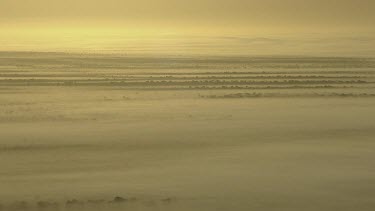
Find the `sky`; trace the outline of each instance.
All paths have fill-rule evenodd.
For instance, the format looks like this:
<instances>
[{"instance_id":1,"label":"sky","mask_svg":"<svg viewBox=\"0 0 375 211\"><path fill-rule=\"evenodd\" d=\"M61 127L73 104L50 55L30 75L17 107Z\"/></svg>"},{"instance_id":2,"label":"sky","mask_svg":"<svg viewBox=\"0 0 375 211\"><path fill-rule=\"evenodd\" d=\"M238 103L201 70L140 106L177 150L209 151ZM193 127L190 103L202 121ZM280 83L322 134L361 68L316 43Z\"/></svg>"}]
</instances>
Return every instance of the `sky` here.
<instances>
[{"instance_id":1,"label":"sky","mask_svg":"<svg viewBox=\"0 0 375 211\"><path fill-rule=\"evenodd\" d=\"M62 44L71 38L74 42L68 45L69 49L82 49L86 48L95 49L112 47L120 42L122 46L129 46L135 47L148 42L157 43L151 39L168 40L166 49L175 43L187 45L198 42L202 44L221 42L229 48L233 48L233 41L248 45L250 39L254 44L265 43L269 46L249 46L249 48L261 47L272 48L272 46L279 47L282 41L284 44L293 40L295 45L301 44L301 50L290 50L280 51L281 54L302 53L303 46L319 42L314 52L336 54L341 52L341 48L351 48L358 45L350 54L371 55L375 37L375 0L222 0L192 0L186 1L176 0L31 0L0 0L0 41L3 46L1 50L23 49L46 50L58 50L67 45L58 45L50 42L60 40ZM333 51L334 46L326 47L319 51L325 44L342 46ZM364 50L362 45L369 47ZM267 55L267 50L261 53ZM337 41L336 45L333 40Z\"/></svg>"}]
</instances>

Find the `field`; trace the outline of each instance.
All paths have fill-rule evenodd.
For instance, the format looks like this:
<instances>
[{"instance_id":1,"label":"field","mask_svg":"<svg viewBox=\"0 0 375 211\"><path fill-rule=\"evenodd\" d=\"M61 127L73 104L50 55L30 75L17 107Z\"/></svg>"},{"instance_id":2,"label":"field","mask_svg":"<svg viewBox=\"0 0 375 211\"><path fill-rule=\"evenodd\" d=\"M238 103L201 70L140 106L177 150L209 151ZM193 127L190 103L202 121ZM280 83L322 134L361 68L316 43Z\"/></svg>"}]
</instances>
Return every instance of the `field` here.
<instances>
[{"instance_id":1,"label":"field","mask_svg":"<svg viewBox=\"0 0 375 211\"><path fill-rule=\"evenodd\" d=\"M310 57L161 56L151 55L85 54L22 52L0 52L0 210L100 210L104 211L121 210L202 210L313 211L351 210L372 211L375 207L375 58Z\"/></svg>"}]
</instances>

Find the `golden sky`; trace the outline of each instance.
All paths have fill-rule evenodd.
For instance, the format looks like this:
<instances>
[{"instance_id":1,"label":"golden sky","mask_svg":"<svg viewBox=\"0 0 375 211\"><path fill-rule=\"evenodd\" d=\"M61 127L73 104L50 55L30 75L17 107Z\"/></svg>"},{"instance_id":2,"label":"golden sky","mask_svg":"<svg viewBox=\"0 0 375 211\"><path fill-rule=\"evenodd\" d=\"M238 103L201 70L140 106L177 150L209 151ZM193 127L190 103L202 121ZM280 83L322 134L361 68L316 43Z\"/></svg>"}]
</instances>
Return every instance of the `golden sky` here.
<instances>
[{"instance_id":1,"label":"golden sky","mask_svg":"<svg viewBox=\"0 0 375 211\"><path fill-rule=\"evenodd\" d=\"M232 0L118 0L0 0L0 35L3 41L14 47L16 41L11 42L7 37L18 38L21 43L30 43L35 40L34 46L38 45L35 37L42 36L49 39L70 37L79 40L84 34L85 40L106 36L111 37L128 37L157 36L162 37L167 35L190 36L240 37L240 38L253 39L265 38L270 39L331 39L336 38L350 40L365 40L372 39L375 31L375 0L369 0ZM103 38L96 46L104 44Z\"/></svg>"}]
</instances>

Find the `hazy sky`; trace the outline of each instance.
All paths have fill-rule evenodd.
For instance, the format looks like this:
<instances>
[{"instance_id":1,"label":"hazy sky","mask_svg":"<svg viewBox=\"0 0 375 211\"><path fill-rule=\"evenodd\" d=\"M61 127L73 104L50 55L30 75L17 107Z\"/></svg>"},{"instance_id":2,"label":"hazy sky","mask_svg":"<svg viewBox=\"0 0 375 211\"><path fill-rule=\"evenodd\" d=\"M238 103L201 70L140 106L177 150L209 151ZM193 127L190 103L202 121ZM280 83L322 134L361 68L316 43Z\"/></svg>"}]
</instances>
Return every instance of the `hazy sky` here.
<instances>
[{"instance_id":1,"label":"hazy sky","mask_svg":"<svg viewBox=\"0 0 375 211\"><path fill-rule=\"evenodd\" d=\"M370 39L374 35L375 27L375 0L369 0L184 0L52 0L0 0L0 36L4 37L16 34L26 37L41 30L46 35L48 30L59 34L77 32L86 34L97 35L109 27L112 31L119 31L137 35L141 30L152 34L205 35L210 36L253 36L270 37L282 34L294 37L306 38L306 35L320 34L322 36L339 36L352 39Z\"/></svg>"},{"instance_id":2,"label":"hazy sky","mask_svg":"<svg viewBox=\"0 0 375 211\"><path fill-rule=\"evenodd\" d=\"M0 17L2 23L13 22L36 22L43 23L64 21L73 22L78 21L87 22L104 21L122 23L162 24L169 25L187 24L191 25L210 24L216 25L227 24L233 24L245 27L260 26L279 27L280 24L286 27L293 26L306 27L306 24L310 24L314 27L320 26L339 27L373 27L375 23L375 0L369 0L256 0L135 0L15 0L0 0Z\"/></svg>"}]
</instances>

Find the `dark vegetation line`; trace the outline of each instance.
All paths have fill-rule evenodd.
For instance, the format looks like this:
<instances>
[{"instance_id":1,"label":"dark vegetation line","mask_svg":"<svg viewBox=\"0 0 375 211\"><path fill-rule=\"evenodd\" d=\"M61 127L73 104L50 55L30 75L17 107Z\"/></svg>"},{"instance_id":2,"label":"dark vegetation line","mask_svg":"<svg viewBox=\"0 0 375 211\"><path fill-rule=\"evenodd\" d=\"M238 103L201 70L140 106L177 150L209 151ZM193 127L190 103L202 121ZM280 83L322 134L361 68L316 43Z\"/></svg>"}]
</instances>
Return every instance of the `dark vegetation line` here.
<instances>
[{"instance_id":1,"label":"dark vegetation line","mask_svg":"<svg viewBox=\"0 0 375 211\"><path fill-rule=\"evenodd\" d=\"M210 76L175 76L169 75L161 76L157 75L155 76L151 75L147 75L143 76L142 75L132 76L127 76L126 74L120 75L109 75L105 74L99 75L86 75L74 74L69 75L61 74L57 75L49 74L0 74L0 80L18 80L19 78L23 78L30 80L46 80L46 78L51 78L47 80L52 80L55 78L69 78L69 80L75 79L78 80L102 80L106 79L121 80L163 80L167 79L172 80L209 80L242 79L359 79L374 78L375 75L367 76L348 76L310 75L279 75L257 76L227 76L229 75L217 76L212 75Z\"/></svg>"},{"instance_id":2,"label":"dark vegetation line","mask_svg":"<svg viewBox=\"0 0 375 211\"><path fill-rule=\"evenodd\" d=\"M217 99L238 98L309 98L320 97L324 97L331 98L329 97L347 98L370 98L375 97L375 94L361 93L292 93L259 93L253 92L255 93L239 93L220 95L201 95L200 97L204 98Z\"/></svg>"},{"instance_id":3,"label":"dark vegetation line","mask_svg":"<svg viewBox=\"0 0 375 211\"><path fill-rule=\"evenodd\" d=\"M156 90L285 90L312 89L375 89L375 87L352 86L335 86L331 85L313 86L301 86L297 85L295 86L193 86L185 87L187 86L173 87L121 87L121 90L151 90L149 91Z\"/></svg>"},{"instance_id":4,"label":"dark vegetation line","mask_svg":"<svg viewBox=\"0 0 375 211\"><path fill-rule=\"evenodd\" d=\"M351 84L335 85L328 84L326 85L290 85L286 84L272 85L232 85L228 84L224 85L197 85L171 86L160 85L158 86L125 86L121 85L99 84L90 84L92 85L84 84L76 84L72 85L66 84L29 84L26 86L51 86L80 87L93 87L98 86L116 88L123 90L149 90L147 91L156 90L192 90L273 90L277 89L282 90L291 90L325 89L375 89L375 86L367 86ZM10 86L15 87L24 87L26 84L12 84L10 85L5 85L4 87ZM2 86L0 82L0 90Z\"/></svg>"},{"instance_id":5,"label":"dark vegetation line","mask_svg":"<svg viewBox=\"0 0 375 211\"><path fill-rule=\"evenodd\" d=\"M110 200L104 199L91 199L85 200L71 199L64 201L60 202L48 200L44 200L32 202L22 201L17 201L6 204L0 204L0 210L9 211L27 211L31 210L35 211L52 210L83 210L99 208L107 209L112 207L118 209L129 204L136 204L146 206L150 206L150 204L157 205L168 205L178 200L173 197L167 197L155 199L153 197L152 199L131 197L127 198L117 196Z\"/></svg>"},{"instance_id":6,"label":"dark vegetation line","mask_svg":"<svg viewBox=\"0 0 375 211\"><path fill-rule=\"evenodd\" d=\"M80 144L72 144L70 145L0 145L0 152L6 152L23 151L50 150L66 149L83 148L94 147L94 145Z\"/></svg>"},{"instance_id":7,"label":"dark vegetation line","mask_svg":"<svg viewBox=\"0 0 375 211\"><path fill-rule=\"evenodd\" d=\"M100 79L92 80L59 80L37 79L21 79L16 80L0 80L0 86L123 86L127 87L140 86L150 87L165 86L213 86L246 85L250 86L253 85L321 85L352 85L350 84L365 85L374 84L375 82L362 80L271 80L267 81L251 80L203 80L181 81L166 80L160 81L153 80L147 81L135 82L137 81L129 81L99 80Z\"/></svg>"},{"instance_id":8,"label":"dark vegetation line","mask_svg":"<svg viewBox=\"0 0 375 211\"><path fill-rule=\"evenodd\" d=\"M153 67L154 72L149 72L139 71L134 68L129 70L133 72L128 72L128 69L117 69L116 72L110 71L104 67L100 72L94 69L68 69L69 71L68 73L66 69L61 69L53 68L49 69L37 68L30 69L30 71L27 71L21 68L16 71L4 70L0 70L0 74L15 75L34 75L35 73L30 72L37 70L39 74L47 74L53 76L57 74L73 75L72 76L77 74L85 76L90 76L115 75L138 76L140 75L147 76L175 76L184 75L188 76L213 75L224 75L228 76L233 75L258 75L262 76L267 75L318 75L316 74L325 75L330 75L334 74L339 75L346 75L351 74L358 75L358 74L375 76L375 70L323 70L307 70L303 71L299 70L293 71L276 71L272 70L264 71L248 71L245 69L241 69L234 71L216 71L199 70L187 72L183 71L175 72L158 72L155 70L164 69L157 67ZM43 73L47 71L52 71L56 74ZM77 70L77 73L73 72ZM120 72L125 71L127 72Z\"/></svg>"},{"instance_id":9,"label":"dark vegetation line","mask_svg":"<svg viewBox=\"0 0 375 211\"><path fill-rule=\"evenodd\" d=\"M217 64L175 64L171 63L167 64L133 64L135 65L127 64L121 64L117 65L109 64L98 63L94 64L74 64L70 65L65 63L61 63L61 64L57 66L56 63L40 63L39 65L27 63L23 64L20 62L15 65L17 69L22 70L28 69L49 71L60 70L60 71L67 70L126 70L128 71L135 70L139 71L144 70L154 70L158 69L171 70L176 70L180 71L187 70L191 71L194 70L201 70L203 71L208 69L213 70L219 70L224 71L257 69L258 70L271 70L288 69L297 71L301 69L334 69L351 70L356 68L361 69L370 69L375 68L375 63L366 65L344 65L346 64L318 65L320 64L310 65L293 64L287 65L277 65L263 64L255 65L225 64L221 65ZM9 66L12 64L3 64ZM1 60L0 63L1 66Z\"/></svg>"}]
</instances>

